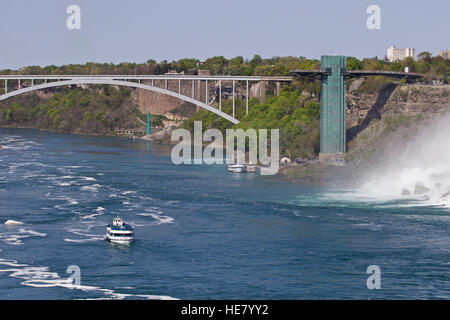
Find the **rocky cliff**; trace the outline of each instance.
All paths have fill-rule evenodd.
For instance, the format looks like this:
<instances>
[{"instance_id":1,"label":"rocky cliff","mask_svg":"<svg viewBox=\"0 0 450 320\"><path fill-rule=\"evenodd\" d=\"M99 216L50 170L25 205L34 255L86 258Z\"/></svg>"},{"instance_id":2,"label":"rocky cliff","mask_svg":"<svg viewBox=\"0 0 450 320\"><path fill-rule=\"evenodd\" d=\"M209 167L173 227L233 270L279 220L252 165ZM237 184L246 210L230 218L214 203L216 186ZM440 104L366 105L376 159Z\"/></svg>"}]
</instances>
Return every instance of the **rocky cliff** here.
<instances>
[{"instance_id":1,"label":"rocky cliff","mask_svg":"<svg viewBox=\"0 0 450 320\"><path fill-rule=\"evenodd\" d=\"M366 92L358 87L361 83L349 85L349 91L347 95L347 142L349 154L349 158L362 156L370 157L382 150L387 148L395 143L404 143L423 126L431 123L432 119L450 110L450 86L433 86L417 84L409 84L387 83L377 92Z\"/></svg>"},{"instance_id":2,"label":"rocky cliff","mask_svg":"<svg viewBox=\"0 0 450 320\"><path fill-rule=\"evenodd\" d=\"M380 118L382 113L402 113L406 115L416 115L421 113L426 116L442 112L448 108L449 98L450 86L432 86L415 84L413 85L401 85L393 83L388 83L379 92L369 93L360 91L354 88L350 88L347 97L347 130L362 124L365 121L369 121L375 118Z\"/></svg>"}]
</instances>

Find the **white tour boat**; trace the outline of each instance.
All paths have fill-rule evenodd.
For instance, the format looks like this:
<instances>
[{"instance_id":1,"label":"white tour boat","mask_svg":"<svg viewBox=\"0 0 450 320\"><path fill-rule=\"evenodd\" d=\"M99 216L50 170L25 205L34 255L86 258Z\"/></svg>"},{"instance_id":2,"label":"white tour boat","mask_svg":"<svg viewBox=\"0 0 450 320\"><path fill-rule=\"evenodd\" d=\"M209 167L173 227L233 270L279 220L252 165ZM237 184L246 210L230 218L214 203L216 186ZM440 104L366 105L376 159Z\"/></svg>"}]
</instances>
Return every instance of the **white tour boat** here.
<instances>
[{"instance_id":1,"label":"white tour boat","mask_svg":"<svg viewBox=\"0 0 450 320\"><path fill-rule=\"evenodd\" d=\"M107 225L106 235L106 239L112 242L119 243L131 243L134 239L134 228L131 226L123 222L123 220L119 217L114 218L112 224Z\"/></svg>"}]
</instances>

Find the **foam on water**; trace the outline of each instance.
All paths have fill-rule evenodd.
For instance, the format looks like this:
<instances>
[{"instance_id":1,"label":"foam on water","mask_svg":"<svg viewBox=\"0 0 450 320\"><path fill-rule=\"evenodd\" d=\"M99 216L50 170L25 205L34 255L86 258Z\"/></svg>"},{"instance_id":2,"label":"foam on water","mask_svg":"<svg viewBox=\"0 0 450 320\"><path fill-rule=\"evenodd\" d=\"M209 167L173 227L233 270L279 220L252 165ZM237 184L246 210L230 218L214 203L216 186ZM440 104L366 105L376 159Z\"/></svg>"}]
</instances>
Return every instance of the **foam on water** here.
<instances>
[{"instance_id":1,"label":"foam on water","mask_svg":"<svg viewBox=\"0 0 450 320\"><path fill-rule=\"evenodd\" d=\"M174 222L175 220L174 218L167 216L155 213L148 212L146 213L141 213L137 215L146 217L148 216L151 217L156 220L156 223L157 225L169 223L169 224ZM142 226L140 225L135 225L138 226Z\"/></svg>"},{"instance_id":2,"label":"foam on water","mask_svg":"<svg viewBox=\"0 0 450 320\"><path fill-rule=\"evenodd\" d=\"M105 240L105 236L99 236L97 237L91 237L84 239L75 239L65 238L64 241L66 242L81 243L85 243L95 241L103 241Z\"/></svg>"},{"instance_id":3,"label":"foam on water","mask_svg":"<svg viewBox=\"0 0 450 320\"><path fill-rule=\"evenodd\" d=\"M69 238L65 238L64 241L69 242L83 243L87 242L105 240L105 235L101 234L94 234L90 233L90 230L95 227L102 226L103 226L103 224L99 224L94 221L94 223L90 222L89 222L85 224L83 229L73 228L68 228L67 231L68 232L78 236L81 236L82 238L73 239ZM96 216L101 215L105 212L101 211L99 213L90 215L83 216L80 218L85 219L90 219L95 217Z\"/></svg>"},{"instance_id":4,"label":"foam on water","mask_svg":"<svg viewBox=\"0 0 450 320\"><path fill-rule=\"evenodd\" d=\"M102 186L98 184L93 184L95 185L89 185L80 187L81 192L82 191L85 191L98 192L98 188Z\"/></svg>"},{"instance_id":5,"label":"foam on water","mask_svg":"<svg viewBox=\"0 0 450 320\"><path fill-rule=\"evenodd\" d=\"M2 146L4 149L15 150L28 150L34 147L41 146L37 142L29 140L27 140L21 136L3 136L2 139Z\"/></svg>"},{"instance_id":6,"label":"foam on water","mask_svg":"<svg viewBox=\"0 0 450 320\"><path fill-rule=\"evenodd\" d=\"M43 237L47 236L47 234L38 232L33 230L21 228L20 228L16 230L9 230L5 232L0 233L0 241L1 241L9 245L24 245L23 240L32 237Z\"/></svg>"},{"instance_id":7,"label":"foam on water","mask_svg":"<svg viewBox=\"0 0 450 320\"><path fill-rule=\"evenodd\" d=\"M35 267L25 264L21 264L14 260L0 258L0 265L8 267L4 269L0 269L0 273L9 273L9 277L17 278L22 280L21 285L42 288L57 287L80 290L84 292L101 294L103 299L115 299L136 298L140 298L152 300L176 300L176 298L163 295L146 295L134 294L120 293L113 290L94 286L79 284L81 285L75 285L70 278L62 278L55 272L51 272L48 267L42 266Z\"/></svg>"},{"instance_id":8,"label":"foam on water","mask_svg":"<svg viewBox=\"0 0 450 320\"><path fill-rule=\"evenodd\" d=\"M92 177L81 177L82 180L87 181L96 181L96 179Z\"/></svg>"},{"instance_id":9,"label":"foam on water","mask_svg":"<svg viewBox=\"0 0 450 320\"><path fill-rule=\"evenodd\" d=\"M73 184L69 182L68 182L61 182L56 184L59 186L69 186Z\"/></svg>"},{"instance_id":10,"label":"foam on water","mask_svg":"<svg viewBox=\"0 0 450 320\"><path fill-rule=\"evenodd\" d=\"M91 219L95 217L104 215L105 211L105 208L101 207L97 207L95 210L96 213L93 213L88 215L84 215L80 218L85 219Z\"/></svg>"}]
</instances>

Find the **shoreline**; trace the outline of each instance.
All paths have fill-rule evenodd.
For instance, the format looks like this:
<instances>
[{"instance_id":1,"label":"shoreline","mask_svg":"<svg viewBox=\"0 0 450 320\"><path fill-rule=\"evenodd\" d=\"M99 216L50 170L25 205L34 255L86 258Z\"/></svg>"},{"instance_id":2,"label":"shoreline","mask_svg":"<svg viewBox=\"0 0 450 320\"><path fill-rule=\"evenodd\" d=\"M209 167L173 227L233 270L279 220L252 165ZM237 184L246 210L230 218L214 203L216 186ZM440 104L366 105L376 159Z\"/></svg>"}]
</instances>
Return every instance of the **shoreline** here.
<instances>
[{"instance_id":1,"label":"shoreline","mask_svg":"<svg viewBox=\"0 0 450 320\"><path fill-rule=\"evenodd\" d=\"M23 126L0 126L0 129L26 129L35 130L43 132L48 132L56 134L65 135L89 136L98 137L121 137L129 139L131 139L130 136L113 134L109 134L89 133L65 132L58 131L50 129L45 129L33 127Z\"/></svg>"},{"instance_id":2,"label":"shoreline","mask_svg":"<svg viewBox=\"0 0 450 320\"><path fill-rule=\"evenodd\" d=\"M286 165L281 167L277 175L281 180L296 184L299 184L307 186L328 187L348 187L354 184L356 178L362 169L357 167L353 164L347 164L344 166L336 166L324 163L317 163L311 163L303 166L299 165Z\"/></svg>"}]
</instances>

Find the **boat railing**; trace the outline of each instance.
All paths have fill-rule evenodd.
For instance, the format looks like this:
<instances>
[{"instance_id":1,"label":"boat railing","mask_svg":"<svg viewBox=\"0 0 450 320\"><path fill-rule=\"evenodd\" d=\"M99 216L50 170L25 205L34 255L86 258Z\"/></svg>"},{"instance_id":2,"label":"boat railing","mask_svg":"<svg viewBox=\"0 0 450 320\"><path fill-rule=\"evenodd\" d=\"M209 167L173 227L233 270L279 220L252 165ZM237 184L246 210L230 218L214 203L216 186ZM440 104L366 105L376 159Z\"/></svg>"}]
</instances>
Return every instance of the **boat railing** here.
<instances>
[{"instance_id":1,"label":"boat railing","mask_svg":"<svg viewBox=\"0 0 450 320\"><path fill-rule=\"evenodd\" d=\"M111 228L111 230L121 230L132 231L133 229L133 227L129 225L125 224L121 226L113 226L109 225L107 226Z\"/></svg>"}]
</instances>

